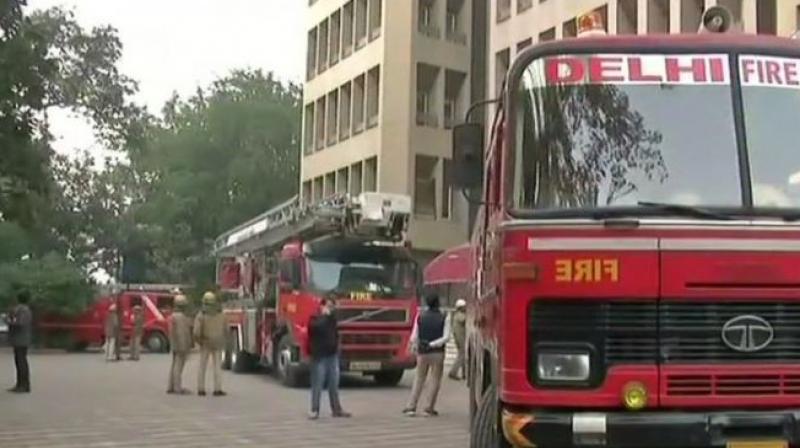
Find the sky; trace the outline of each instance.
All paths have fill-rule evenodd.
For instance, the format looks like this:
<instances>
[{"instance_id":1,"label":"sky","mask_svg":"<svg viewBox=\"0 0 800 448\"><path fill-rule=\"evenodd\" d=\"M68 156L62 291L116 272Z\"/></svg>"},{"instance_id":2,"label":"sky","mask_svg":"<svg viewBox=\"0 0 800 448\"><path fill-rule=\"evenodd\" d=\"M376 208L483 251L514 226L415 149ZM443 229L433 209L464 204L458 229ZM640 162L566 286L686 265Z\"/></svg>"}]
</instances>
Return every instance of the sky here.
<instances>
[{"instance_id":1,"label":"sky","mask_svg":"<svg viewBox=\"0 0 800 448\"><path fill-rule=\"evenodd\" d=\"M61 6L74 10L78 23L87 28L99 25L110 25L117 28L123 47L123 55L118 65L121 71L139 82L139 92L133 100L147 106L151 113L159 113L164 102L175 92L183 96L191 95L200 86L204 86L238 68L258 68L274 72L279 79L301 82L305 57L305 33L303 29L304 0L28 0L29 10ZM97 144L87 123L63 111L51 114L52 130L57 139L53 146L60 152L70 154L83 149L102 155L104 149Z\"/></svg>"}]
</instances>

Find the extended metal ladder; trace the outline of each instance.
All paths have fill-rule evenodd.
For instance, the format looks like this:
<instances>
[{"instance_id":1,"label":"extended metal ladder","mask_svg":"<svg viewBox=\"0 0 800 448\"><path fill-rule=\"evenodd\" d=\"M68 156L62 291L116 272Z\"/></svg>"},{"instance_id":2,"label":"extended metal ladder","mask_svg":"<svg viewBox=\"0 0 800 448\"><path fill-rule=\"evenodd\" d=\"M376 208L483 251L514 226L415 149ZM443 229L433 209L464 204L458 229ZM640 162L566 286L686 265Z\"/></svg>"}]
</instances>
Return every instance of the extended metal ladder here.
<instances>
[{"instance_id":1,"label":"extended metal ladder","mask_svg":"<svg viewBox=\"0 0 800 448\"><path fill-rule=\"evenodd\" d=\"M305 204L297 196L238 226L224 233L217 238L214 245L214 254L219 257L234 256L258 250L277 248L294 239L309 241L325 236L340 234L358 236L375 240L396 241L404 240L411 211L411 200L409 196L383 193L363 193L356 197L343 194L324 199L315 203Z\"/></svg>"}]
</instances>

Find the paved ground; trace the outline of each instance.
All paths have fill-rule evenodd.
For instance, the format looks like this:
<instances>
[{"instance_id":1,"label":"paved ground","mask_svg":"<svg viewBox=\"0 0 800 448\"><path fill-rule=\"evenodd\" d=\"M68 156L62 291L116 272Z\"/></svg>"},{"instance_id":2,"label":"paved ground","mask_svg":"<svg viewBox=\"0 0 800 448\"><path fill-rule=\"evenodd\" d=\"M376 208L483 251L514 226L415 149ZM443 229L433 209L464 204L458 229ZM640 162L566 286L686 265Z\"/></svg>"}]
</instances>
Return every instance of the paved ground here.
<instances>
[{"instance_id":1,"label":"paved ground","mask_svg":"<svg viewBox=\"0 0 800 448\"><path fill-rule=\"evenodd\" d=\"M308 393L304 390L285 389L265 374L237 375L224 371L224 385L230 395L226 397L169 396L164 393L169 359L167 355L145 355L141 362L105 363L99 353L80 354L40 353L31 357L34 391L29 396L0 392L0 447L90 448L95 447L220 447L239 446L282 447L344 447L357 448L390 447L395 448L431 446L440 447L463 447L467 445L467 409L463 383L445 382L439 406L440 418L407 418L399 414L409 393L411 375L407 374L401 387L379 388L359 379L351 379L342 391L344 406L356 416L348 421L329 418L327 411L317 423L306 420ZM3 349L0 353L0 385L11 385L14 372L12 355ZM187 368L186 379L194 389L196 381L196 354Z\"/></svg>"}]
</instances>

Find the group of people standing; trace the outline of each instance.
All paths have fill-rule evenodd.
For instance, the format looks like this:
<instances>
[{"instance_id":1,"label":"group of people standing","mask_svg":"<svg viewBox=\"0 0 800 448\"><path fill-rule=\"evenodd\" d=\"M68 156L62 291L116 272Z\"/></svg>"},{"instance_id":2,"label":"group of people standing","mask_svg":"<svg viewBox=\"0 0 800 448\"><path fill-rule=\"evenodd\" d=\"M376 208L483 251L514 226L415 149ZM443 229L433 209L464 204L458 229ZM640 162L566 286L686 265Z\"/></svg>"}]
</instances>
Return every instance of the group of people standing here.
<instances>
[{"instance_id":1,"label":"group of people standing","mask_svg":"<svg viewBox=\"0 0 800 448\"><path fill-rule=\"evenodd\" d=\"M430 376L430 389L424 413L428 416L439 416L436 405L443 375L446 355L446 346L452 334L458 352L457 357L448 375L452 380L460 380L464 378L464 355L466 328L466 301L459 299L456 303L455 309L451 314L441 309L439 296L434 292L426 295L426 309L420 313L414 325L408 348L410 352L415 354L417 363L414 383L410 399L403 412L406 416L415 416L420 398ZM338 325L335 315L335 298L326 296L321 302L319 312L312 316L308 326L309 332L309 352L311 356L311 409L309 415L310 420L318 420L320 413L320 405L322 390L327 385L332 416L336 418L346 418L352 415L343 409L339 395L340 370Z\"/></svg>"},{"instance_id":2,"label":"group of people standing","mask_svg":"<svg viewBox=\"0 0 800 448\"><path fill-rule=\"evenodd\" d=\"M209 361L213 367L213 396L227 395L222 389L221 359L226 340L224 315L214 293L206 291L202 300L202 307L193 319L189 316L187 296L180 294L175 295L174 310L169 319L169 338L172 361L168 378L167 394L191 395L190 390L183 387L182 376L191 351L198 344L200 349L200 361L198 369L198 395L202 396L206 395L205 386L207 369ZM120 318L116 305L111 304L105 323L105 354L107 362L121 359L120 350ZM133 330L130 340L130 360L139 360L144 324L144 314L141 306L137 305L133 307Z\"/></svg>"}]
</instances>

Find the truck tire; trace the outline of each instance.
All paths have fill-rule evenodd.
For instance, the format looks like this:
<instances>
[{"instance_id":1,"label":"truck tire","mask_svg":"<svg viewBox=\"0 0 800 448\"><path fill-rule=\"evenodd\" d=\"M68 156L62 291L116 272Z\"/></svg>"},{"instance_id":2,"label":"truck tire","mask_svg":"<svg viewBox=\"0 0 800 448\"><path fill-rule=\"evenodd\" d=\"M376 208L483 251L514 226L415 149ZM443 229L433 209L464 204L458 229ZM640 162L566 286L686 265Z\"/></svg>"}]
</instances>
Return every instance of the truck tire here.
<instances>
[{"instance_id":1,"label":"truck tire","mask_svg":"<svg viewBox=\"0 0 800 448\"><path fill-rule=\"evenodd\" d=\"M252 358L249 354L241 350L240 343L238 337L238 331L232 331L231 336L233 338L232 345L231 357L230 359L232 371L236 373L245 373L251 371L253 367Z\"/></svg>"},{"instance_id":2,"label":"truck tire","mask_svg":"<svg viewBox=\"0 0 800 448\"><path fill-rule=\"evenodd\" d=\"M284 335L281 339L276 350L274 364L277 377L284 386L294 388L301 386L301 376L295 367L290 364L291 339L289 335Z\"/></svg>"},{"instance_id":3,"label":"truck tire","mask_svg":"<svg viewBox=\"0 0 800 448\"><path fill-rule=\"evenodd\" d=\"M389 387L393 387L398 385L401 381L404 375L405 371L401 369L397 370L386 370L375 373L374 376L375 382L380 386Z\"/></svg>"},{"instance_id":4,"label":"truck tire","mask_svg":"<svg viewBox=\"0 0 800 448\"><path fill-rule=\"evenodd\" d=\"M502 433L502 429L498 427L499 418L497 404L497 400L494 385L487 389L482 398L481 402L478 406L476 415L471 425L470 438L470 448L509 448L511 447Z\"/></svg>"},{"instance_id":5,"label":"truck tire","mask_svg":"<svg viewBox=\"0 0 800 448\"><path fill-rule=\"evenodd\" d=\"M153 331L145 336L144 341L144 345L150 353L165 353L169 351L169 342L166 336L162 332L158 331Z\"/></svg>"}]
</instances>

